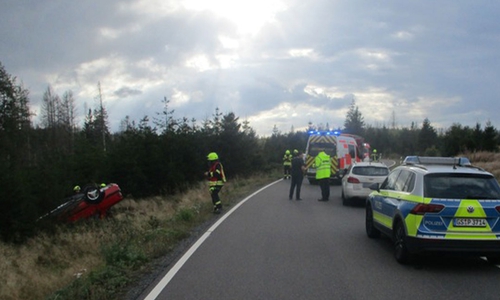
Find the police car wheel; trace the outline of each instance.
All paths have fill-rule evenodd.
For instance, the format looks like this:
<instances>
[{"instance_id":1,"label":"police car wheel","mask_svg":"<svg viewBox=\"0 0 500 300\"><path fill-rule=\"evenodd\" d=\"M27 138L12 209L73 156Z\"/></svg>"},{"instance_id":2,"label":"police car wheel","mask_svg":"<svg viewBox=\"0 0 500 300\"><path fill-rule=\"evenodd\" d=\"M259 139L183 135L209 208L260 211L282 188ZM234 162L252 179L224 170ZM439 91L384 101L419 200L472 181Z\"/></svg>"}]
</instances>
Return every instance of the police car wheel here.
<instances>
[{"instance_id":1,"label":"police car wheel","mask_svg":"<svg viewBox=\"0 0 500 300\"><path fill-rule=\"evenodd\" d=\"M404 227L401 221L399 221L395 224L394 229L394 254L396 259L398 263L403 264L407 264L412 261L412 256L409 252L407 248L406 240L406 236Z\"/></svg>"},{"instance_id":2,"label":"police car wheel","mask_svg":"<svg viewBox=\"0 0 500 300\"><path fill-rule=\"evenodd\" d=\"M381 233L376 227L375 229L373 218L373 213L372 209L370 205L369 204L366 208L365 225L367 236L370 238L379 238L381 234Z\"/></svg>"}]
</instances>

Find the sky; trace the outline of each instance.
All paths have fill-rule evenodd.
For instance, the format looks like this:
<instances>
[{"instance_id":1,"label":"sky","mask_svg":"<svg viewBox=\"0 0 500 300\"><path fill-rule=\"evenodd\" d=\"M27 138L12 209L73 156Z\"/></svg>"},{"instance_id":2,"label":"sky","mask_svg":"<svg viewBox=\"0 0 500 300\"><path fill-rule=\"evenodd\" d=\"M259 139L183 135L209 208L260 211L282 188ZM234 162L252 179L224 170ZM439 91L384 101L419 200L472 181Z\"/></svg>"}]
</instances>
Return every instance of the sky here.
<instances>
[{"instance_id":1,"label":"sky","mask_svg":"<svg viewBox=\"0 0 500 300\"><path fill-rule=\"evenodd\" d=\"M77 1L55 0L3 0L0 12L0 62L11 75L30 92L30 107L34 114L33 123L39 124L43 95L49 86L59 96L70 90L74 96L78 124L82 126L86 110L98 104L100 83L102 101L108 113L110 130L116 132L126 117L137 122L146 116L151 120L162 114L164 96L169 100L168 109L174 111L174 118L196 119L199 124L213 117L217 108L222 114L233 113L242 121L247 121L259 136L271 136L274 127L283 133L305 129L309 123L337 128L343 127L349 107L354 100L368 126L409 127L414 123L420 126L426 117L437 130L445 130L455 123L472 127L479 123L483 127L489 122L500 130L500 21L500 2L489 0L440 0L436 1L418 0L300 0L95 0Z\"/></svg>"}]
</instances>

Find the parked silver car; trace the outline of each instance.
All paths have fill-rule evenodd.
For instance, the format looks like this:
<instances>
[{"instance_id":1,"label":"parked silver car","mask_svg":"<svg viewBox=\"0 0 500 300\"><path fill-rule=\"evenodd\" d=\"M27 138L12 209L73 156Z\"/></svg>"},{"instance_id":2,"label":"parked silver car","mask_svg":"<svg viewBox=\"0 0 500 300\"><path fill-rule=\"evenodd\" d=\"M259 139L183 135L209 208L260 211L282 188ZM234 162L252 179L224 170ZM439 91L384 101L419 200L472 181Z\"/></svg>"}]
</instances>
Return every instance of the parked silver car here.
<instances>
[{"instance_id":1,"label":"parked silver car","mask_svg":"<svg viewBox=\"0 0 500 300\"><path fill-rule=\"evenodd\" d=\"M351 201L352 198L361 198L365 199L372 191L369 187L375 183L381 184L386 178L390 170L385 164L378 162L358 162L360 163L353 164L346 172L342 180L342 193L343 205L348 205Z\"/></svg>"}]
</instances>

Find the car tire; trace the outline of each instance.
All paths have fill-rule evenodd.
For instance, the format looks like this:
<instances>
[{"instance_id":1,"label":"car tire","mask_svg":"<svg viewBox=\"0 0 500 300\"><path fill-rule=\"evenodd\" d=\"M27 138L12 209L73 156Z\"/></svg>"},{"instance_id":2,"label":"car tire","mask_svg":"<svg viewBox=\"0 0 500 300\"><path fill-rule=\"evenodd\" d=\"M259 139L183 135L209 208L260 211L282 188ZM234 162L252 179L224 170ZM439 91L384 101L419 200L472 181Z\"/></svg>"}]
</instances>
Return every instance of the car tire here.
<instances>
[{"instance_id":1,"label":"car tire","mask_svg":"<svg viewBox=\"0 0 500 300\"><path fill-rule=\"evenodd\" d=\"M104 192L101 191L99 187L95 186L88 186L84 188L84 201L89 204L99 204L104 198Z\"/></svg>"},{"instance_id":2,"label":"car tire","mask_svg":"<svg viewBox=\"0 0 500 300\"><path fill-rule=\"evenodd\" d=\"M378 238L381 236L381 232L374 226L373 213L373 211L370 204L366 206L365 223L365 227L367 235L370 238Z\"/></svg>"},{"instance_id":3,"label":"car tire","mask_svg":"<svg viewBox=\"0 0 500 300\"><path fill-rule=\"evenodd\" d=\"M408 251L407 244L407 238L403 224L400 220L394 226L394 253L396 261L401 264L407 264L411 262L414 256Z\"/></svg>"},{"instance_id":4,"label":"car tire","mask_svg":"<svg viewBox=\"0 0 500 300\"><path fill-rule=\"evenodd\" d=\"M343 190L342 191L342 196L341 194L342 199L342 203L344 207L345 206L349 205L350 201L349 202L349 198L346 197Z\"/></svg>"},{"instance_id":5,"label":"car tire","mask_svg":"<svg viewBox=\"0 0 500 300\"><path fill-rule=\"evenodd\" d=\"M496 255L492 255L494 256L488 256L486 257L488 262L491 264L496 265L500 265L500 256Z\"/></svg>"}]
</instances>

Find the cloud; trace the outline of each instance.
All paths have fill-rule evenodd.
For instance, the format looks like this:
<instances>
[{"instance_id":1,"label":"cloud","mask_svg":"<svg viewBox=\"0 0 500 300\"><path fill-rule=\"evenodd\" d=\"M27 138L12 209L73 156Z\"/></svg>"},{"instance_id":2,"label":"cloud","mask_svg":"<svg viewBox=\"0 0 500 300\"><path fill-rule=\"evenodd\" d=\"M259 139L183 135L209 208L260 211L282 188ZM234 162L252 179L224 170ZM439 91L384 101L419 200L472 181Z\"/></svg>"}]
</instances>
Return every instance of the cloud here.
<instances>
[{"instance_id":1,"label":"cloud","mask_svg":"<svg viewBox=\"0 0 500 300\"><path fill-rule=\"evenodd\" d=\"M126 98L129 96L139 95L143 93L141 91L136 89L132 89L128 87L121 87L121 88L115 91L114 94L115 95L120 98Z\"/></svg>"},{"instance_id":2,"label":"cloud","mask_svg":"<svg viewBox=\"0 0 500 300\"><path fill-rule=\"evenodd\" d=\"M30 101L33 108L39 109L44 90L50 85L60 96L67 90L73 90L80 113L83 107L94 105L100 83L102 96L109 113L111 130L118 130L120 121L127 116L137 121L147 115L151 118L163 110L162 99L167 96L176 115L201 120L211 116L217 107L224 113L233 112L242 119L248 119L259 135L269 135L275 125L283 132L304 127L310 122L342 126L350 103L354 98L368 124L389 124L395 114L399 126L409 126L412 122L421 123L426 117L437 126L445 127L457 122L467 125L483 124L490 119L497 129L500 125L496 112L500 110L498 77L500 68L497 51L500 41L500 25L497 19L500 8L494 1L455 1L445 4L416 1L388 1L268 0L240 1L216 0L148 0L64 2L40 1L9 1L3 4L0 14L0 58L7 71L18 78L30 91Z\"/></svg>"}]
</instances>

